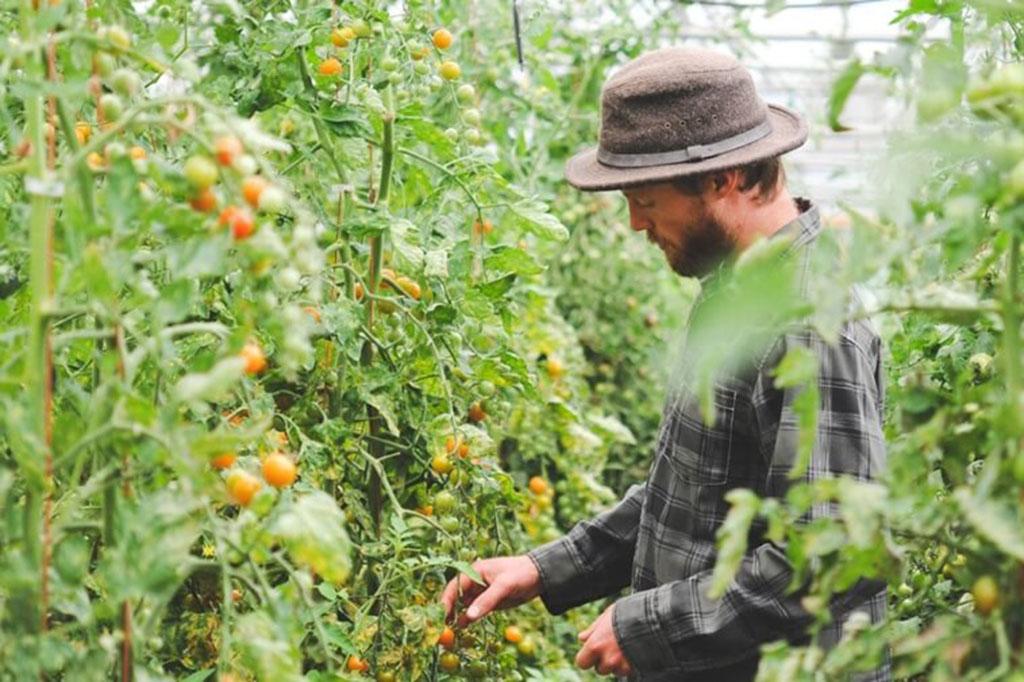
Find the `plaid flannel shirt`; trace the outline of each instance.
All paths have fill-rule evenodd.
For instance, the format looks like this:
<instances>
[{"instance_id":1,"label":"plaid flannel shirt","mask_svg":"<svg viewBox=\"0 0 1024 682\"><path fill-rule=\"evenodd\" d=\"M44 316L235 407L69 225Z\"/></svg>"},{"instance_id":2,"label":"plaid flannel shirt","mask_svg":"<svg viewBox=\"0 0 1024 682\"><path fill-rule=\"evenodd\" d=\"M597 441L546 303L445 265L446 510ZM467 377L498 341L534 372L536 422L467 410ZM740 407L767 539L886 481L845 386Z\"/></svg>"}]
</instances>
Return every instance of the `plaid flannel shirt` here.
<instances>
[{"instance_id":1,"label":"plaid flannel shirt","mask_svg":"<svg viewBox=\"0 0 1024 682\"><path fill-rule=\"evenodd\" d=\"M566 536L530 551L543 582L542 601L553 614L615 593L630 584L633 593L616 600L613 621L615 636L634 672L629 679L650 682L705 680L719 682L754 680L761 644L780 639L806 644L812 617L799 603L803 592L786 593L794 573L783 548L763 538L764 527L755 525L740 569L723 596L714 600L706 596L716 558L716 533L729 508L723 495L734 487L748 487L763 497L782 498L793 481L787 477L797 453L798 420L792 408L795 390L775 387L771 374L776 362L796 343L817 353L820 400L816 442L803 481L844 475L867 481L879 475L886 463L882 424L884 388L881 339L867 321L853 321L842 328L837 346L829 345L809 329L784 333L748 371L716 382L714 424L704 425L694 395L683 386L672 389L664 407L654 460L645 483L632 486L618 505L593 519L578 523ZM841 639L845 618L854 610L866 613L874 624L884 619L886 603L885 583L864 579L829 603L834 621L819 634L817 643L827 650ZM786 256L800 258L800 286L805 290L811 252L822 225L817 207L799 198L800 216L775 234L793 237ZM853 677L860 682L891 681L891 663L888 656L879 669ZM805 519L837 515L835 505L814 506Z\"/></svg>"}]
</instances>

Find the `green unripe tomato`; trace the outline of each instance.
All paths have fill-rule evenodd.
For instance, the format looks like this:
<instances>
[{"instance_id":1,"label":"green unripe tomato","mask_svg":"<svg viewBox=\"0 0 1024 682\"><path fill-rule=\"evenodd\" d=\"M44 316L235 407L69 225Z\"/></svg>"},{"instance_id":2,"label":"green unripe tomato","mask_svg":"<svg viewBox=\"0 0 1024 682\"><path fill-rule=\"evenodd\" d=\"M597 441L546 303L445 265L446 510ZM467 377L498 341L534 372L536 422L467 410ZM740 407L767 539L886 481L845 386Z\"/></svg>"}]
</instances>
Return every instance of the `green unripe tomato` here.
<instances>
[{"instance_id":1,"label":"green unripe tomato","mask_svg":"<svg viewBox=\"0 0 1024 682\"><path fill-rule=\"evenodd\" d=\"M286 202L286 196L283 190L274 185L269 185L263 189L260 193L258 201L258 206L261 211L274 214L280 213L284 210Z\"/></svg>"},{"instance_id":2,"label":"green unripe tomato","mask_svg":"<svg viewBox=\"0 0 1024 682\"><path fill-rule=\"evenodd\" d=\"M415 62L413 67L414 71L417 75L427 75L430 71L430 66L426 62L422 61Z\"/></svg>"},{"instance_id":3,"label":"green unripe tomato","mask_svg":"<svg viewBox=\"0 0 1024 682\"><path fill-rule=\"evenodd\" d=\"M370 36L372 32L371 28L367 22L362 19L358 19L351 24L351 28L359 38L364 38Z\"/></svg>"},{"instance_id":4,"label":"green unripe tomato","mask_svg":"<svg viewBox=\"0 0 1024 682\"><path fill-rule=\"evenodd\" d=\"M440 525L445 532L452 534L458 532L461 527L459 519L453 516L443 516L440 520Z\"/></svg>"},{"instance_id":5,"label":"green unripe tomato","mask_svg":"<svg viewBox=\"0 0 1024 682\"><path fill-rule=\"evenodd\" d=\"M101 77L106 78L110 76L113 73L117 66L117 59L109 53L101 52L95 55L95 64L97 72Z\"/></svg>"},{"instance_id":6,"label":"green unripe tomato","mask_svg":"<svg viewBox=\"0 0 1024 682\"><path fill-rule=\"evenodd\" d=\"M470 103L474 101L476 96L476 92L473 85L467 83L459 86L456 92L458 100L463 103Z\"/></svg>"},{"instance_id":7,"label":"green unripe tomato","mask_svg":"<svg viewBox=\"0 0 1024 682\"><path fill-rule=\"evenodd\" d=\"M117 51L126 51L131 48L132 42L131 34L124 28L118 25L113 25L106 28L106 41Z\"/></svg>"},{"instance_id":8,"label":"green unripe tomato","mask_svg":"<svg viewBox=\"0 0 1024 682\"><path fill-rule=\"evenodd\" d=\"M480 381L479 387L479 391L481 395L485 397L489 397L493 396L496 392L496 387L494 383L488 380Z\"/></svg>"},{"instance_id":9,"label":"green unripe tomato","mask_svg":"<svg viewBox=\"0 0 1024 682\"><path fill-rule=\"evenodd\" d=\"M114 91L126 96L132 96L138 92L141 86L141 80L137 73L133 70L128 68L120 68L113 72L110 79L110 83L111 87Z\"/></svg>"},{"instance_id":10,"label":"green unripe tomato","mask_svg":"<svg viewBox=\"0 0 1024 682\"><path fill-rule=\"evenodd\" d=\"M117 142L112 142L105 146L105 152L108 162L124 157L127 153L127 149L123 143Z\"/></svg>"},{"instance_id":11,"label":"green unripe tomato","mask_svg":"<svg viewBox=\"0 0 1024 682\"><path fill-rule=\"evenodd\" d=\"M468 677L471 679L485 679L488 674L488 666L484 661L478 660L473 660L468 664L466 672Z\"/></svg>"},{"instance_id":12,"label":"green unripe tomato","mask_svg":"<svg viewBox=\"0 0 1024 682\"><path fill-rule=\"evenodd\" d=\"M531 637L527 636L516 644L517 651L524 657L531 658L536 654L536 645L534 641Z\"/></svg>"},{"instance_id":13,"label":"green unripe tomato","mask_svg":"<svg viewBox=\"0 0 1024 682\"><path fill-rule=\"evenodd\" d=\"M976 580L972 588L971 593L974 599L975 609L978 613L984 616L992 612L998 605L1000 600L999 587L995 579L989 575L984 575Z\"/></svg>"},{"instance_id":14,"label":"green unripe tomato","mask_svg":"<svg viewBox=\"0 0 1024 682\"><path fill-rule=\"evenodd\" d=\"M399 62L394 58L389 56L383 58L380 63L381 69L386 72L391 72L397 70L399 67Z\"/></svg>"},{"instance_id":15,"label":"green unripe tomato","mask_svg":"<svg viewBox=\"0 0 1024 682\"><path fill-rule=\"evenodd\" d=\"M434 497L433 502L434 512L439 515L443 516L454 510L457 504L457 498L449 491L444 490L437 493Z\"/></svg>"},{"instance_id":16,"label":"green unripe tomato","mask_svg":"<svg viewBox=\"0 0 1024 682\"><path fill-rule=\"evenodd\" d=\"M913 574L913 576L910 580L915 590L919 592L923 592L932 586L932 584L935 580L931 573L919 572Z\"/></svg>"},{"instance_id":17,"label":"green unripe tomato","mask_svg":"<svg viewBox=\"0 0 1024 682\"><path fill-rule=\"evenodd\" d=\"M160 5L157 9L157 17L163 20L167 20L171 18L173 13L169 5Z\"/></svg>"},{"instance_id":18,"label":"green unripe tomato","mask_svg":"<svg viewBox=\"0 0 1024 682\"><path fill-rule=\"evenodd\" d=\"M463 134L465 140L469 143L475 145L481 142L481 134L479 130L475 128L470 128L465 130Z\"/></svg>"},{"instance_id":19,"label":"green unripe tomato","mask_svg":"<svg viewBox=\"0 0 1024 682\"><path fill-rule=\"evenodd\" d=\"M458 655L453 652L446 652L440 656L439 662L439 666L444 672L453 673L459 669L461 662Z\"/></svg>"},{"instance_id":20,"label":"green unripe tomato","mask_svg":"<svg viewBox=\"0 0 1024 682\"><path fill-rule=\"evenodd\" d=\"M105 120L110 122L114 122L120 119L124 112L124 103L118 95L111 93L107 93L102 95L99 101L99 107Z\"/></svg>"},{"instance_id":21,"label":"green unripe tomato","mask_svg":"<svg viewBox=\"0 0 1024 682\"><path fill-rule=\"evenodd\" d=\"M453 142L457 141L459 137L459 133L457 129L453 128L447 128L444 132L447 139Z\"/></svg>"},{"instance_id":22,"label":"green unripe tomato","mask_svg":"<svg viewBox=\"0 0 1024 682\"><path fill-rule=\"evenodd\" d=\"M402 82L403 78L401 73L397 71L393 71L388 74L387 81L393 85L396 85Z\"/></svg>"},{"instance_id":23,"label":"green unripe tomato","mask_svg":"<svg viewBox=\"0 0 1024 682\"><path fill-rule=\"evenodd\" d=\"M1024 483L1024 452L1022 452L1017 454L1012 463L1014 478L1020 483Z\"/></svg>"},{"instance_id":24,"label":"green unripe tomato","mask_svg":"<svg viewBox=\"0 0 1024 682\"><path fill-rule=\"evenodd\" d=\"M218 175L218 169L214 161L204 156L192 156L185 163L183 170L186 179L190 185L197 189L205 189L211 186L217 181Z\"/></svg>"},{"instance_id":25,"label":"green unripe tomato","mask_svg":"<svg viewBox=\"0 0 1024 682\"><path fill-rule=\"evenodd\" d=\"M481 121L481 115L479 110L475 108L467 108L462 113L462 120L467 124L473 126L479 125Z\"/></svg>"}]
</instances>

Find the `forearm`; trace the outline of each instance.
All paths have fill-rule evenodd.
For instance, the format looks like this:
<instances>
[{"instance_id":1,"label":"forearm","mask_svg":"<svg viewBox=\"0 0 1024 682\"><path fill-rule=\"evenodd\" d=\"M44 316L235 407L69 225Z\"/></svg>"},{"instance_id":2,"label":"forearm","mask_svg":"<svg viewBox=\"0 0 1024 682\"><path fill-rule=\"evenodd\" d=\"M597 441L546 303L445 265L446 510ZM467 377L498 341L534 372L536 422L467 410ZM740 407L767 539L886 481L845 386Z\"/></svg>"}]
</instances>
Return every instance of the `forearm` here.
<instances>
[{"instance_id":1,"label":"forearm","mask_svg":"<svg viewBox=\"0 0 1024 682\"><path fill-rule=\"evenodd\" d=\"M781 548L766 542L748 553L734 579L721 598L712 599L707 596L712 574L710 570L625 597L616 603L614 625L616 636L627 658L638 671L652 673L674 667L689 671L716 668L754 655L761 644L775 640L802 638L814 617L800 605L806 590L786 593L794 573ZM884 588L884 582L863 580L848 591L835 596L829 606L834 619L841 622L846 613L867 602Z\"/></svg>"},{"instance_id":2,"label":"forearm","mask_svg":"<svg viewBox=\"0 0 1024 682\"><path fill-rule=\"evenodd\" d=\"M634 485L616 507L590 520L577 523L566 536L536 548L528 554L537 566L543 585L541 597L548 610L555 614L614 593L629 584L640 516L645 490L643 485Z\"/></svg>"}]
</instances>

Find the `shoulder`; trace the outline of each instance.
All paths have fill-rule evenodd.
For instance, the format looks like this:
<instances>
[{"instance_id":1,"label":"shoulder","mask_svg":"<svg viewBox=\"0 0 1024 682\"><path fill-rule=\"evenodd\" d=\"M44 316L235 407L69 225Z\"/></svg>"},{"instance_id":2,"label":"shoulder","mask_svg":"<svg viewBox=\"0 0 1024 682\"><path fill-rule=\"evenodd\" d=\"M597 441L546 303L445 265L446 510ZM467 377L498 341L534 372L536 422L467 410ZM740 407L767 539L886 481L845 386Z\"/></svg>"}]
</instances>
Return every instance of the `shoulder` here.
<instances>
[{"instance_id":1,"label":"shoulder","mask_svg":"<svg viewBox=\"0 0 1024 682\"><path fill-rule=\"evenodd\" d=\"M819 359L819 373L828 376L845 376L850 378L873 375L880 362L882 354L882 340L874 326L868 319L852 319L843 324L834 335L827 338L812 327L804 325L792 328L781 334L762 356L757 364L758 372L773 374L778 363L792 350L799 347L809 350Z\"/></svg>"}]
</instances>

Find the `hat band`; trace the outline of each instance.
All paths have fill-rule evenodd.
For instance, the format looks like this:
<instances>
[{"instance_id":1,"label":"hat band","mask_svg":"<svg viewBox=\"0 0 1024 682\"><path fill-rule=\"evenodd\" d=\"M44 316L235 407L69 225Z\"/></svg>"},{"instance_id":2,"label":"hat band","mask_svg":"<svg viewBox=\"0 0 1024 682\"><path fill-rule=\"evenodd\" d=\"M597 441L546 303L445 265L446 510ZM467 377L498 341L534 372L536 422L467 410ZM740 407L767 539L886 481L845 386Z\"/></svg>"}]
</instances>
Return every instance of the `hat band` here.
<instances>
[{"instance_id":1,"label":"hat band","mask_svg":"<svg viewBox=\"0 0 1024 682\"><path fill-rule=\"evenodd\" d=\"M692 145L682 149L663 152L632 154L623 154L615 153L599 148L597 154L598 161L605 165L622 168L635 168L665 165L707 159L748 145L769 135L773 131L769 120L749 130L713 143L702 145Z\"/></svg>"}]
</instances>

